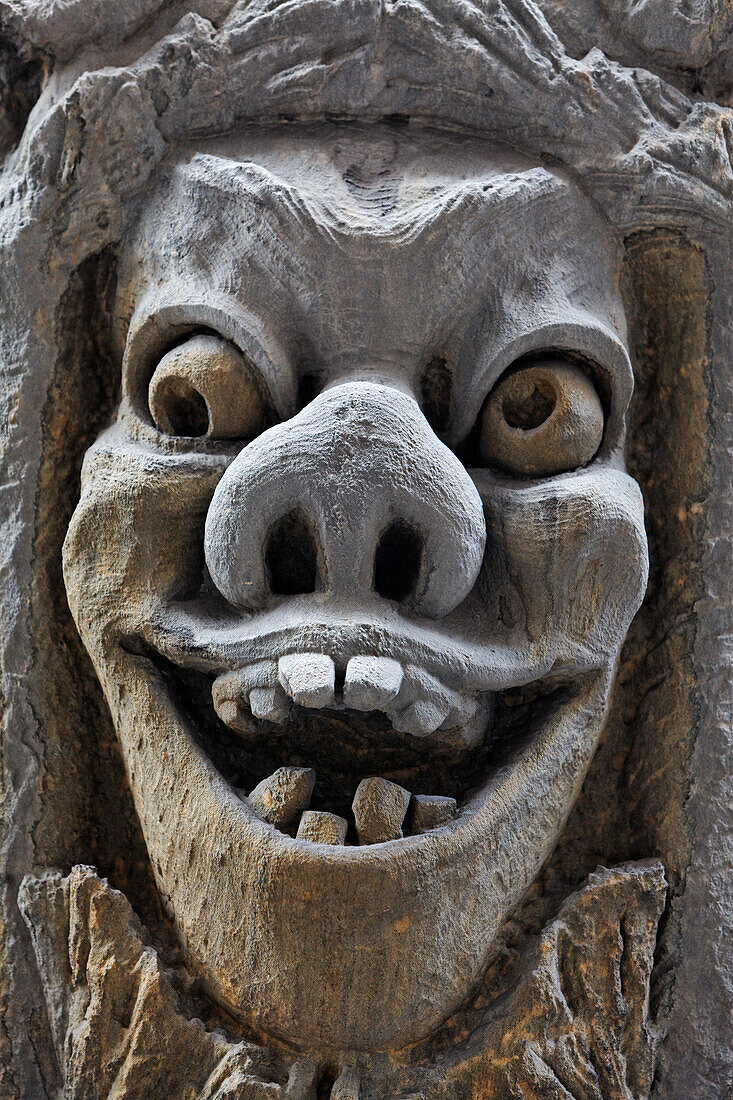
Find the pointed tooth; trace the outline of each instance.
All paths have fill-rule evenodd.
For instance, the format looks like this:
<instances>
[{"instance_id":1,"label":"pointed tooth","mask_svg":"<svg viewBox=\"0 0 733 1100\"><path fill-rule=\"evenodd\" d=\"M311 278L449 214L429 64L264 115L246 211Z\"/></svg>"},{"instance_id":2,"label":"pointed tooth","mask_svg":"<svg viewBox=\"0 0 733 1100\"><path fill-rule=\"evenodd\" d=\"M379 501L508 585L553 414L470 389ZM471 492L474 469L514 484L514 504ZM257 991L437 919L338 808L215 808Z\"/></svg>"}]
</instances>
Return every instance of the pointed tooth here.
<instances>
[{"instance_id":1,"label":"pointed tooth","mask_svg":"<svg viewBox=\"0 0 733 1100\"><path fill-rule=\"evenodd\" d=\"M334 845L344 845L348 826L347 821L340 816L327 812L307 810L302 814L296 838L316 843Z\"/></svg>"},{"instance_id":2,"label":"pointed tooth","mask_svg":"<svg viewBox=\"0 0 733 1100\"><path fill-rule=\"evenodd\" d=\"M287 655L280 658L278 670L278 678L283 689L297 705L318 709L335 704L335 668L333 660L326 654L301 653Z\"/></svg>"},{"instance_id":3,"label":"pointed tooth","mask_svg":"<svg viewBox=\"0 0 733 1100\"><path fill-rule=\"evenodd\" d=\"M425 700L417 700L392 719L393 728L400 732L404 732L417 736L426 736L435 732L444 722L450 709L448 703L442 704Z\"/></svg>"},{"instance_id":4,"label":"pointed tooth","mask_svg":"<svg viewBox=\"0 0 733 1100\"><path fill-rule=\"evenodd\" d=\"M401 664L394 659L369 656L357 656L350 659L347 666L344 687L344 702L346 706L361 711L380 710L398 695L403 679L403 670Z\"/></svg>"},{"instance_id":5,"label":"pointed tooth","mask_svg":"<svg viewBox=\"0 0 733 1100\"><path fill-rule=\"evenodd\" d=\"M278 686L266 688L253 688L249 694L249 704L252 715L260 719L282 724L290 712L290 703L281 688Z\"/></svg>"},{"instance_id":6,"label":"pointed tooth","mask_svg":"<svg viewBox=\"0 0 733 1100\"><path fill-rule=\"evenodd\" d=\"M361 844L370 844L402 838L402 825L411 797L410 792L398 785L379 777L371 777L361 781L356 791L352 804L358 837Z\"/></svg>"},{"instance_id":7,"label":"pointed tooth","mask_svg":"<svg viewBox=\"0 0 733 1100\"><path fill-rule=\"evenodd\" d=\"M450 797L429 795L413 795L410 804L410 827L413 834L422 834L447 823L455 817L457 806L456 800Z\"/></svg>"},{"instance_id":8,"label":"pointed tooth","mask_svg":"<svg viewBox=\"0 0 733 1100\"><path fill-rule=\"evenodd\" d=\"M315 783L315 771L309 768L281 767L255 787L249 796L249 801L255 811L262 820L279 828L286 828L296 821L300 813L308 807Z\"/></svg>"}]
</instances>

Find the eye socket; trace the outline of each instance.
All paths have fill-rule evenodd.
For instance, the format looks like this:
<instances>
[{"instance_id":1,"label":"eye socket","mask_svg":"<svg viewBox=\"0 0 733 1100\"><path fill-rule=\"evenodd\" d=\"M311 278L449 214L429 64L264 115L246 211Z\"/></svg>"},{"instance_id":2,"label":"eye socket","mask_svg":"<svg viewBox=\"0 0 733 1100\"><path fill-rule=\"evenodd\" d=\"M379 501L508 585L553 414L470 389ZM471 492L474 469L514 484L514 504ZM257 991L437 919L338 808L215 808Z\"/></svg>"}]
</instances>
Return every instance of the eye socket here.
<instances>
[{"instance_id":1,"label":"eye socket","mask_svg":"<svg viewBox=\"0 0 733 1100\"><path fill-rule=\"evenodd\" d=\"M166 434L187 437L204 437L212 439L250 439L264 430L266 414L265 400L255 370L235 347L221 338L210 335L196 335L164 355L155 369L148 388L148 403L151 416L157 428Z\"/></svg>"},{"instance_id":2,"label":"eye socket","mask_svg":"<svg viewBox=\"0 0 733 1100\"><path fill-rule=\"evenodd\" d=\"M557 474L585 465L594 457L601 443L604 426L604 413L598 393L590 378L578 367L561 359L548 359L517 370L502 378L490 394L481 413L478 450L482 461L499 467L513 474L533 477Z\"/></svg>"}]
</instances>

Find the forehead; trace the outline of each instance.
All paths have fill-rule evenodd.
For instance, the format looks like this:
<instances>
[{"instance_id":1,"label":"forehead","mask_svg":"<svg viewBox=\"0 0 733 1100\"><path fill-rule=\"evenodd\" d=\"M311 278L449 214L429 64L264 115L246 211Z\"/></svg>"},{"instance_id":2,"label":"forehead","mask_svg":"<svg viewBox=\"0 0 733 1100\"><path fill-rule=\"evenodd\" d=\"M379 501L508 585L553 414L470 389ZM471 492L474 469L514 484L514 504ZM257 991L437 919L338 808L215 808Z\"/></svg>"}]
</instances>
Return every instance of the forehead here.
<instances>
[{"instance_id":1,"label":"forehead","mask_svg":"<svg viewBox=\"0 0 733 1100\"><path fill-rule=\"evenodd\" d=\"M618 242L600 213L571 180L553 171L465 138L392 129L331 126L308 131L286 128L278 133L248 132L226 140L180 150L163 170L123 248L118 319L123 334L132 314L215 301L217 312L240 311L281 345L307 347L325 365L361 359L412 362L449 345L454 362L481 346L486 361L508 347L515 356L544 343L555 328L581 333L602 330L622 341L625 326L617 292Z\"/></svg>"}]
</instances>

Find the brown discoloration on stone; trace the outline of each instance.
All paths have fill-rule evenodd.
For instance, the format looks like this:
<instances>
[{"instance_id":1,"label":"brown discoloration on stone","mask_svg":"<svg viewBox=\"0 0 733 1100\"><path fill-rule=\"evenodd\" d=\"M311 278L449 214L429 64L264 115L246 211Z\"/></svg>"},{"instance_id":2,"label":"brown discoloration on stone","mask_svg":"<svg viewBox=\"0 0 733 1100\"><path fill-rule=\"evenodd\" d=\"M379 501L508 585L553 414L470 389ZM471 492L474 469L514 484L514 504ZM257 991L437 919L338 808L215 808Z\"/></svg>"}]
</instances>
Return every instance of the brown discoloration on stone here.
<instances>
[{"instance_id":1,"label":"brown discoloration on stone","mask_svg":"<svg viewBox=\"0 0 733 1100\"><path fill-rule=\"evenodd\" d=\"M301 817L297 833L297 838L315 843L341 845L345 843L348 826L348 822L337 815L321 811L305 811Z\"/></svg>"},{"instance_id":2,"label":"brown discoloration on stone","mask_svg":"<svg viewBox=\"0 0 733 1100\"><path fill-rule=\"evenodd\" d=\"M423 833L447 823L454 817L457 811L456 800L446 796L422 795L413 795L410 803L408 821L410 830L415 833Z\"/></svg>"},{"instance_id":3,"label":"brown discoloration on stone","mask_svg":"<svg viewBox=\"0 0 733 1100\"><path fill-rule=\"evenodd\" d=\"M569 898L527 953L514 959L500 996L486 988L428 1041L405 1051L343 1056L335 1072L323 1071L317 1058L302 1057L208 1029L188 1015L190 980L184 971L166 969L123 896L101 881L90 868L77 867L66 880L58 873L25 882L21 903L43 979L59 1059L63 1067L69 1100L87 1100L113 1083L116 1100L147 1100L158 1091L169 1100L314 1100L316 1094L332 1098L419 1096L427 1100L481 1100L488 1096L560 1096L559 1087L590 1100L632 1100L649 1094L655 1037L648 1018L648 989L658 921L664 902L665 884L660 865L640 864L595 872L582 890Z\"/></svg>"},{"instance_id":4,"label":"brown discoloration on stone","mask_svg":"<svg viewBox=\"0 0 733 1100\"><path fill-rule=\"evenodd\" d=\"M65 1082L64 1095L70 1100L115 1096L119 1100L230 1100L234 1097L271 1100L291 1095L272 1081L274 1075L287 1079L287 1069L278 1064L277 1056L253 1044L228 1037L223 1030L209 1030L186 1014L188 989L192 983L184 972L166 969L123 895L113 890L88 867L77 867L66 880L57 873L25 882L22 894L23 914L29 926L46 993L56 1051Z\"/></svg>"},{"instance_id":5,"label":"brown discoloration on stone","mask_svg":"<svg viewBox=\"0 0 733 1100\"><path fill-rule=\"evenodd\" d=\"M489 398L482 414L480 444L483 457L511 473L534 477L542 477L587 464L597 452L603 436L604 418L600 399L591 379L579 367L550 358L544 362L521 367L502 381Z\"/></svg>"}]
</instances>

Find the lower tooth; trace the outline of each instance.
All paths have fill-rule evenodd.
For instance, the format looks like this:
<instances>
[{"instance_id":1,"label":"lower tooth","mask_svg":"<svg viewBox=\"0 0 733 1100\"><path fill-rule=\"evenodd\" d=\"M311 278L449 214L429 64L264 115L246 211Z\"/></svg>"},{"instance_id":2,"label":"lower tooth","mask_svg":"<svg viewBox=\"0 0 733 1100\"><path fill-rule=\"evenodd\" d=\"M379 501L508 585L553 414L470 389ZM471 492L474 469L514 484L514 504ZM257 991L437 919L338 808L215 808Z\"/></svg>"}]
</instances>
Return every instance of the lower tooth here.
<instances>
[{"instance_id":1,"label":"lower tooth","mask_svg":"<svg viewBox=\"0 0 733 1100\"><path fill-rule=\"evenodd\" d=\"M302 815L298 829L297 838L315 843L333 845L344 845L348 826L346 820L334 814L327 812L306 810Z\"/></svg>"},{"instance_id":2,"label":"lower tooth","mask_svg":"<svg viewBox=\"0 0 733 1100\"><path fill-rule=\"evenodd\" d=\"M419 834L427 832L449 822L455 816L457 808L456 800L450 797L426 795L413 795L410 804L410 822L412 834Z\"/></svg>"},{"instance_id":3,"label":"lower tooth","mask_svg":"<svg viewBox=\"0 0 733 1100\"><path fill-rule=\"evenodd\" d=\"M402 825L411 797L410 792L398 785L378 777L363 779L356 790L352 806L360 844L370 844L399 839L402 837Z\"/></svg>"},{"instance_id":4,"label":"lower tooth","mask_svg":"<svg viewBox=\"0 0 733 1100\"><path fill-rule=\"evenodd\" d=\"M262 820L279 828L286 828L294 824L300 814L308 807L315 783L315 773L313 769L293 767L281 767L255 787L248 797L251 806Z\"/></svg>"}]
</instances>

